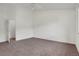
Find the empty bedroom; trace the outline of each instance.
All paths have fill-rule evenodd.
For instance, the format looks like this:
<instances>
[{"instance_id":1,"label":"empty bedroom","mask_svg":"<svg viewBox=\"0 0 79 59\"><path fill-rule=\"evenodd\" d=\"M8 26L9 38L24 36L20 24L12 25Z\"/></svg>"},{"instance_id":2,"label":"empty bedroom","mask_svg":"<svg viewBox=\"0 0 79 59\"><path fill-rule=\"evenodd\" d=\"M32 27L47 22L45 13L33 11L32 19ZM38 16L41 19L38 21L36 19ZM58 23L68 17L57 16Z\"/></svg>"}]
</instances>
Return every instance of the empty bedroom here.
<instances>
[{"instance_id":1,"label":"empty bedroom","mask_svg":"<svg viewBox=\"0 0 79 59\"><path fill-rule=\"evenodd\" d=\"M79 56L79 4L77 3L0 3L0 56Z\"/></svg>"}]
</instances>

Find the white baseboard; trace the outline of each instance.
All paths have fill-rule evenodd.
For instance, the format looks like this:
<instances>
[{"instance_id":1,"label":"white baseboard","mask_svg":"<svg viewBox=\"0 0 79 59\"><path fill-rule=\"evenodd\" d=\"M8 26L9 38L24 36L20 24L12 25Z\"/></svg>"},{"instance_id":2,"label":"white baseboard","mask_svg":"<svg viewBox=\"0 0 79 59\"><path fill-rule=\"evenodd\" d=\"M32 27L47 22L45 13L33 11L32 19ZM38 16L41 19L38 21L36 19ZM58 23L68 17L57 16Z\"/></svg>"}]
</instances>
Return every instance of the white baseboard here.
<instances>
[{"instance_id":1,"label":"white baseboard","mask_svg":"<svg viewBox=\"0 0 79 59\"><path fill-rule=\"evenodd\" d=\"M1 43L8 41L9 40L0 40L0 44Z\"/></svg>"},{"instance_id":2,"label":"white baseboard","mask_svg":"<svg viewBox=\"0 0 79 59\"><path fill-rule=\"evenodd\" d=\"M76 44L73 42L63 41L59 39L60 40L56 40L53 38L50 39L50 38L39 37L35 37L35 38L46 39L44 40L56 41L64 43L72 44Z\"/></svg>"},{"instance_id":3,"label":"white baseboard","mask_svg":"<svg viewBox=\"0 0 79 59\"><path fill-rule=\"evenodd\" d=\"M34 37L32 36L26 36L28 37L20 38L16 38L16 41L23 40Z\"/></svg>"}]
</instances>

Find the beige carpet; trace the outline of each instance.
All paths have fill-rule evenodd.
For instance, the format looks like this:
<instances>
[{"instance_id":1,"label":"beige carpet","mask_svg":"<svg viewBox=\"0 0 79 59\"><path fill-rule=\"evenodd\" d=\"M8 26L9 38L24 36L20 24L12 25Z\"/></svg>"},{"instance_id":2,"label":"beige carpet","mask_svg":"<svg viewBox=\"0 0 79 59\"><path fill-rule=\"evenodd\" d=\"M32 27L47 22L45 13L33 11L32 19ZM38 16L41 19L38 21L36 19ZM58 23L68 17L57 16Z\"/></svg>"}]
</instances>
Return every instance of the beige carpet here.
<instances>
[{"instance_id":1,"label":"beige carpet","mask_svg":"<svg viewBox=\"0 0 79 59\"><path fill-rule=\"evenodd\" d=\"M75 46L76 45L70 44L60 43L58 42L45 40L36 38L32 38L24 40L23 40L11 43L12 44L4 43L0 43L0 55L3 56L78 56L79 55L77 50Z\"/></svg>"}]
</instances>

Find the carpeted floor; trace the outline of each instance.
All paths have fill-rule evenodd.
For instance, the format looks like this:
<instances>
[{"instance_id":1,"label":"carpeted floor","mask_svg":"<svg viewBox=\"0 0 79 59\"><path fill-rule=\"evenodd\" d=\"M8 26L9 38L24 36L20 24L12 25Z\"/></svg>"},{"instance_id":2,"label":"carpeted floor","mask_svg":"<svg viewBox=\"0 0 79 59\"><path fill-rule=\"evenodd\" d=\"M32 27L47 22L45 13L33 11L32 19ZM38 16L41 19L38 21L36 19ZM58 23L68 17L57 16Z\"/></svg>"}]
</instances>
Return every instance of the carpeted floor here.
<instances>
[{"instance_id":1,"label":"carpeted floor","mask_svg":"<svg viewBox=\"0 0 79 59\"><path fill-rule=\"evenodd\" d=\"M79 55L77 50L75 46L76 45L71 44L67 44L53 41L50 41L42 39L35 38L31 38L29 39L23 40L15 42L9 44L7 43L0 43L0 55L3 56L78 56Z\"/></svg>"}]
</instances>

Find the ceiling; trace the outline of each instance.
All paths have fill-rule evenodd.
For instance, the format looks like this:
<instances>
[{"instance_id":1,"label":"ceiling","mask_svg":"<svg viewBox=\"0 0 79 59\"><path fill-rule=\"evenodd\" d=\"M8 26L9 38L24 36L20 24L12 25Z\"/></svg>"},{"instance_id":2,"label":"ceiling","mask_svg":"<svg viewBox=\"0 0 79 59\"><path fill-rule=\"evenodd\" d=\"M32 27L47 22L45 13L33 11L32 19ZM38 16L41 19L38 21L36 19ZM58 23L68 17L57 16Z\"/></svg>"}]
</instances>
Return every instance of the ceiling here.
<instances>
[{"instance_id":1,"label":"ceiling","mask_svg":"<svg viewBox=\"0 0 79 59\"><path fill-rule=\"evenodd\" d=\"M42 10L47 9L59 9L63 8L64 9L70 8L74 8L79 4L73 3L36 3L31 5L33 5L32 9L33 8L37 10L41 10L42 8Z\"/></svg>"},{"instance_id":2,"label":"ceiling","mask_svg":"<svg viewBox=\"0 0 79 59\"><path fill-rule=\"evenodd\" d=\"M70 8L76 8L74 7L79 6L79 4L77 3L0 3L0 6L6 5L11 6L13 5L16 6L20 7L18 6L28 8L30 7L34 10L38 10L51 9L63 9L61 8L65 9Z\"/></svg>"}]
</instances>

